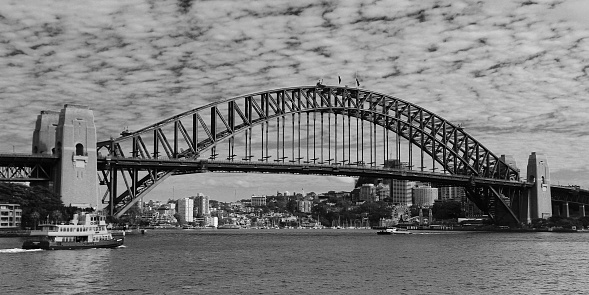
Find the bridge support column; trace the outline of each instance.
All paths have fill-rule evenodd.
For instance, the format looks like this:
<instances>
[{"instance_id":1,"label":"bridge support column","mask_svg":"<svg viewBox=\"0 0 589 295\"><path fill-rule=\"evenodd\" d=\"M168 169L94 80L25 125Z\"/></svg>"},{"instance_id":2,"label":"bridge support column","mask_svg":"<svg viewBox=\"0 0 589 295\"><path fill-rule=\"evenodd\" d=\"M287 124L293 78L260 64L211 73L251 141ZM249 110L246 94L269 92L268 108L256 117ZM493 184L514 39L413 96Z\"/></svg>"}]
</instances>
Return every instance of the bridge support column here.
<instances>
[{"instance_id":1,"label":"bridge support column","mask_svg":"<svg viewBox=\"0 0 589 295\"><path fill-rule=\"evenodd\" d=\"M520 222L524 222L527 224L531 224L531 211L530 205L531 193L529 190L526 192L524 192L519 200L519 206L518 211Z\"/></svg>"},{"instance_id":2,"label":"bridge support column","mask_svg":"<svg viewBox=\"0 0 589 295\"><path fill-rule=\"evenodd\" d=\"M560 205L557 203L552 206L552 211L554 216L561 216L561 214Z\"/></svg>"},{"instance_id":3,"label":"bridge support column","mask_svg":"<svg viewBox=\"0 0 589 295\"><path fill-rule=\"evenodd\" d=\"M579 209L580 217L584 217L585 215L585 206L584 204L580 204L579 207Z\"/></svg>"},{"instance_id":4,"label":"bridge support column","mask_svg":"<svg viewBox=\"0 0 589 295\"><path fill-rule=\"evenodd\" d=\"M569 204L570 203L566 202L563 205L563 212L564 217L568 218L570 217Z\"/></svg>"},{"instance_id":5,"label":"bridge support column","mask_svg":"<svg viewBox=\"0 0 589 295\"><path fill-rule=\"evenodd\" d=\"M527 166L528 182L535 183L529 190L529 213L530 211L529 219L542 218L546 219L552 216L552 211L549 168L547 164L547 160L544 155L533 152L529 157Z\"/></svg>"},{"instance_id":6,"label":"bridge support column","mask_svg":"<svg viewBox=\"0 0 589 295\"><path fill-rule=\"evenodd\" d=\"M55 148L56 152L60 157L59 172L56 178L56 191L62 196L62 200L65 206L73 206L81 208L91 207L93 204L97 207L97 171L96 130L94 122L93 112L86 106L74 105L69 104L64 106L59 115L59 121L56 129L55 138Z\"/></svg>"}]
</instances>

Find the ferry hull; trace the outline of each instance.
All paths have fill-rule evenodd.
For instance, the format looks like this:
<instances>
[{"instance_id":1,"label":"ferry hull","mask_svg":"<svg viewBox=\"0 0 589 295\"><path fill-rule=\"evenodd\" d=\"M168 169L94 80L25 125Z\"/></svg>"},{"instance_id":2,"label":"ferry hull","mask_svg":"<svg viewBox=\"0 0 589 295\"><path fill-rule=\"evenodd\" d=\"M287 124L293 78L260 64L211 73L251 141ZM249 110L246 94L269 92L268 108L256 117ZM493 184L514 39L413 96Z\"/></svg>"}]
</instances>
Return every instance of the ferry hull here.
<instances>
[{"instance_id":1,"label":"ferry hull","mask_svg":"<svg viewBox=\"0 0 589 295\"><path fill-rule=\"evenodd\" d=\"M40 241L25 241L22 246L22 249L33 249L56 250L73 250L80 249L103 248L114 248L123 245L124 239L113 239L111 240L106 240L95 242L51 242L46 240Z\"/></svg>"}]
</instances>

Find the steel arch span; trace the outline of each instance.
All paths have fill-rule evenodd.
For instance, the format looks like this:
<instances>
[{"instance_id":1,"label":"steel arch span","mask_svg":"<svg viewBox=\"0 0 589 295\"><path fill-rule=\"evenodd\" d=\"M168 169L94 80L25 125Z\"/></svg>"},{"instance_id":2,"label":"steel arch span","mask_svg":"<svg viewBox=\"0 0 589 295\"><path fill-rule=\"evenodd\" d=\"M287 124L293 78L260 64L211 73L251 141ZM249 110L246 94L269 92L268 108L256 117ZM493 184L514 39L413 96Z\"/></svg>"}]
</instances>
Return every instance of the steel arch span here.
<instances>
[{"instance_id":1,"label":"steel arch span","mask_svg":"<svg viewBox=\"0 0 589 295\"><path fill-rule=\"evenodd\" d=\"M133 132L123 132L121 137L98 143L100 183L109 186L102 202L108 203L112 214L120 216L135 202L168 177L175 174L210 171L193 163L214 163L220 159L232 163L250 164L249 168L240 171L256 171L255 165L261 171L272 165L288 165L301 168L295 173L304 172L305 167L358 168L379 171L387 168L496 180L499 185L477 185L475 181L466 187L469 197L477 206L497 220L503 215L518 222L510 207L512 192L506 193L502 184L508 184L510 192L520 179L518 170L508 165L460 127L421 107L395 97L363 89L321 85L293 87L259 92L222 100L188 111ZM119 176L124 182L121 195L117 193ZM141 165L150 161L159 161L159 165ZM129 160L135 161L135 165L128 164ZM124 158L127 165L120 164Z\"/></svg>"}]
</instances>

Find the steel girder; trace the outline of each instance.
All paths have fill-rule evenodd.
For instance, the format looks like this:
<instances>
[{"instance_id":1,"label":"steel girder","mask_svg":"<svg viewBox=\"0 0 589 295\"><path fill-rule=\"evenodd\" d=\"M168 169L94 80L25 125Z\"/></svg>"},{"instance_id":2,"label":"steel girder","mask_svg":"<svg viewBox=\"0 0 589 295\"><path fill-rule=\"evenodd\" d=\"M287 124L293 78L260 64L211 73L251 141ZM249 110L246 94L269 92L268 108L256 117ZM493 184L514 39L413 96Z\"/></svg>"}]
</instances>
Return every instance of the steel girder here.
<instances>
[{"instance_id":1,"label":"steel girder","mask_svg":"<svg viewBox=\"0 0 589 295\"><path fill-rule=\"evenodd\" d=\"M434 167L446 173L490 178L509 181L519 181L519 172L502 161L460 127L421 107L395 97L362 89L319 85L313 86L284 88L245 95L219 101L183 113L134 132L125 133L122 137L98 143L98 153L112 158L175 159L193 159L202 158L206 152L210 152L209 160L219 157L217 150L220 144L228 144L227 160L239 161L234 146L237 136L245 134L245 148L241 161L268 161L271 157L268 146L270 129L276 133L276 161L285 161L287 157L284 151L286 143L284 130L286 117L292 122L292 140L287 143L292 145L291 162L322 163L367 165L362 156L354 159L350 152L352 144L356 148L364 147L364 129L357 126L355 131L362 130L362 144L358 133L354 142L349 142L353 136L348 136L348 146L344 138L339 148L337 134L345 135L345 119L350 130L350 121L355 120L374 128L374 145L370 136L370 166L378 166L372 156L386 159L385 148L377 154L377 146L382 144L388 148L390 140L387 134L382 136L381 141L377 144L376 125L396 134L418 148L421 153L421 170L425 153L432 158ZM110 209L121 214L152 187L174 173L173 169L161 170L147 169L147 175L141 176L138 170L119 169L124 175L126 191L119 196L111 196L110 204L116 207ZM321 139L321 154L324 149L324 128L334 128L335 132L329 129L327 136L335 135L335 141L328 137L329 157L315 155L317 148L314 140ZM112 184L115 169L99 173L101 182L116 190ZM301 154L302 126L306 127L306 154ZM261 126L261 143L251 136L255 126ZM311 113L313 117L313 136L309 133ZM313 137L313 156L309 152L310 137ZM344 132L338 131L338 115L342 120L340 128L344 128ZM331 154L331 143L335 143L335 159ZM320 124L321 136L315 133L316 124ZM281 134L282 136L282 155L280 151ZM276 127L268 124L276 120ZM333 115L336 124L330 124ZM409 155L409 166L413 166ZM112 195L113 189L106 193ZM324 123L324 114L328 121Z\"/></svg>"},{"instance_id":2,"label":"steel girder","mask_svg":"<svg viewBox=\"0 0 589 295\"><path fill-rule=\"evenodd\" d=\"M589 190L582 189L578 186L565 186L551 185L551 193L552 201L563 202L575 203L580 204L589 204Z\"/></svg>"},{"instance_id":3,"label":"steel girder","mask_svg":"<svg viewBox=\"0 0 589 295\"><path fill-rule=\"evenodd\" d=\"M0 166L0 181L24 182L39 181L51 181L51 170L46 167L42 165L38 164L30 167L20 166Z\"/></svg>"},{"instance_id":4,"label":"steel girder","mask_svg":"<svg viewBox=\"0 0 589 295\"><path fill-rule=\"evenodd\" d=\"M49 155L12 154L0 154L0 181L28 182L41 181L47 182L53 180L52 176L54 172L53 170L58 160L57 156Z\"/></svg>"}]
</instances>

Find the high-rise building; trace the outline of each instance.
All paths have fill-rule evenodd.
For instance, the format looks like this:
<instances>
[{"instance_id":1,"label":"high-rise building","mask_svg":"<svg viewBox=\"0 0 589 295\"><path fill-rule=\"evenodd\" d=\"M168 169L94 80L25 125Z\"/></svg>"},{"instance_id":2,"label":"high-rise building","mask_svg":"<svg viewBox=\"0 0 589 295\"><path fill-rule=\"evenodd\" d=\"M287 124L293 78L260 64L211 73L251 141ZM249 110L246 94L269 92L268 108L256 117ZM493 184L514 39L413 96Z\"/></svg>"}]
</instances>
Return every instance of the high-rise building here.
<instances>
[{"instance_id":1,"label":"high-rise building","mask_svg":"<svg viewBox=\"0 0 589 295\"><path fill-rule=\"evenodd\" d=\"M376 190L374 184L370 183L364 183L360 188L359 197L360 195L360 201L366 201L370 202L375 201L376 195Z\"/></svg>"},{"instance_id":2,"label":"high-rise building","mask_svg":"<svg viewBox=\"0 0 589 295\"><path fill-rule=\"evenodd\" d=\"M298 210L301 212L306 213L310 213L312 208L312 201L306 200L299 200L298 202L297 200Z\"/></svg>"},{"instance_id":3,"label":"high-rise building","mask_svg":"<svg viewBox=\"0 0 589 295\"><path fill-rule=\"evenodd\" d=\"M201 218L210 215L209 202L209 197L201 193L198 193L194 198L194 216L197 217Z\"/></svg>"},{"instance_id":4,"label":"high-rise building","mask_svg":"<svg viewBox=\"0 0 589 295\"><path fill-rule=\"evenodd\" d=\"M465 191L463 187L441 187L437 189L439 194L438 197L439 200L444 201L452 200L460 202L465 198Z\"/></svg>"},{"instance_id":5,"label":"high-rise building","mask_svg":"<svg viewBox=\"0 0 589 295\"><path fill-rule=\"evenodd\" d=\"M390 198L394 204L410 206L412 205L412 189L415 184L416 183L411 181L405 180L399 180L393 179L390 184L391 194Z\"/></svg>"},{"instance_id":6,"label":"high-rise building","mask_svg":"<svg viewBox=\"0 0 589 295\"><path fill-rule=\"evenodd\" d=\"M389 185L390 189L390 198L394 204L401 205L412 206L412 188L416 183L412 181L404 180L390 179L392 180L385 180L384 183ZM406 170L407 168L407 164L395 159L385 161L385 168L399 169Z\"/></svg>"},{"instance_id":7,"label":"high-rise building","mask_svg":"<svg viewBox=\"0 0 589 295\"><path fill-rule=\"evenodd\" d=\"M376 201L384 201L384 200L389 198L390 196L390 186L381 182L375 187Z\"/></svg>"},{"instance_id":8,"label":"high-rise building","mask_svg":"<svg viewBox=\"0 0 589 295\"><path fill-rule=\"evenodd\" d=\"M438 194L438 188L433 188L429 186L417 186L412 188L413 200L413 204L421 208L427 208L433 206L435 200L437 200Z\"/></svg>"},{"instance_id":9,"label":"high-rise building","mask_svg":"<svg viewBox=\"0 0 589 295\"><path fill-rule=\"evenodd\" d=\"M177 210L179 215L182 220L179 220L179 222L193 222L194 220L194 200L190 198L184 198L178 200L178 206Z\"/></svg>"}]
</instances>

